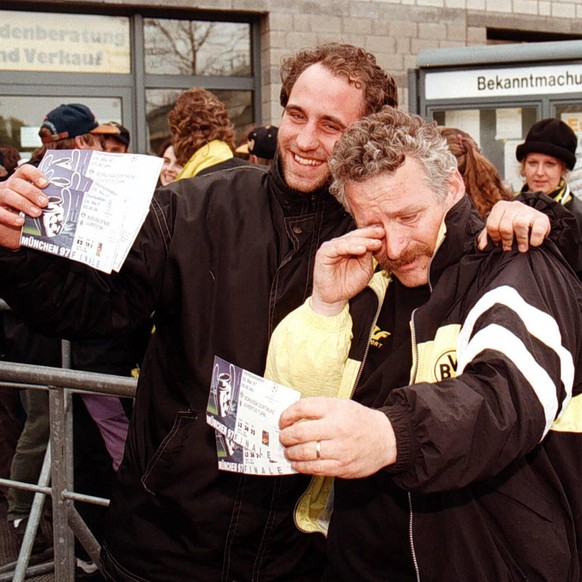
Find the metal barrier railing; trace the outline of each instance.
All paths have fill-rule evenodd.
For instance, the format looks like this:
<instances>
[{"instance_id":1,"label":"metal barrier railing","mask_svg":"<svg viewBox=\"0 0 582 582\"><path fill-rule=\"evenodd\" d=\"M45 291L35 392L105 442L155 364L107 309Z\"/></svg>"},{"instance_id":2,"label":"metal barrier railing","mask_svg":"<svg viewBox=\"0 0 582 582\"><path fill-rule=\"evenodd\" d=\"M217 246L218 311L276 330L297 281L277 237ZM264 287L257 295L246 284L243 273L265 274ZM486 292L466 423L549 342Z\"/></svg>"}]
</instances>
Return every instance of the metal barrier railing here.
<instances>
[{"instance_id":1,"label":"metal barrier railing","mask_svg":"<svg viewBox=\"0 0 582 582\"><path fill-rule=\"evenodd\" d=\"M13 573L6 574L0 568L0 581L22 582L27 575L37 575L44 572L39 566L28 567L35 535L39 524L45 497L50 494L52 501L54 563L44 564L46 571L54 570L55 581L64 582L74 582L75 573L74 536L78 539L95 563L99 564L100 546L74 507L74 500L108 506L107 499L75 493L73 489L72 409L71 402L72 393L83 392L112 395L131 398L135 396L136 379L132 378L74 370L22 364L0 361L0 388L5 387L49 390L50 439L38 484L34 485L0 478L0 484L36 492L27 528Z\"/></svg>"}]
</instances>

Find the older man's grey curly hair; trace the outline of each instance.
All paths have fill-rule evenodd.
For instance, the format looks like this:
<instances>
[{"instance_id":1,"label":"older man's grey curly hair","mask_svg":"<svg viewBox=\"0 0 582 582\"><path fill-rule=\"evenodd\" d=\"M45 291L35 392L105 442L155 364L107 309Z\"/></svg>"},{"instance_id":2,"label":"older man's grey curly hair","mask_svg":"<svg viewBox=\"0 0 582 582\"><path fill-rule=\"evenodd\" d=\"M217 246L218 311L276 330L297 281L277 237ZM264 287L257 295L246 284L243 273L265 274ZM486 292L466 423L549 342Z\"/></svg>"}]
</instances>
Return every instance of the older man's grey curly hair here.
<instances>
[{"instance_id":1,"label":"older man's grey curly hair","mask_svg":"<svg viewBox=\"0 0 582 582\"><path fill-rule=\"evenodd\" d=\"M369 115L351 125L336 144L329 163L333 180L330 190L342 205L350 212L349 204L345 194L345 187L347 182L360 182L381 174L392 174L404 164L406 158L414 158L424 170L424 178L428 187L443 201L448 195L451 177L456 168L456 159L450 151L435 122L427 122L417 115L413 115L387 106L381 112Z\"/></svg>"}]
</instances>

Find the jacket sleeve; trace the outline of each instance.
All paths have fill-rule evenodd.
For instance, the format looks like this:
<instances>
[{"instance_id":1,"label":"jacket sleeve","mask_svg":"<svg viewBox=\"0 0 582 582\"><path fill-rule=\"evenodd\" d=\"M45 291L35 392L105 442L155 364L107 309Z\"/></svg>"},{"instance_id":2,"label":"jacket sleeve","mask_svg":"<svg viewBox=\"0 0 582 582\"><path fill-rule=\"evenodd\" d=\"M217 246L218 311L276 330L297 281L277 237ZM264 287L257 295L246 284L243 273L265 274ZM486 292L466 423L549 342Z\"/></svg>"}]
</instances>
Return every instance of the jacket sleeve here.
<instances>
[{"instance_id":1,"label":"jacket sleeve","mask_svg":"<svg viewBox=\"0 0 582 582\"><path fill-rule=\"evenodd\" d=\"M265 375L270 379L293 388L302 392L303 397L318 396L337 396L342 382L352 338L352 325L348 305L337 316L329 317L319 315L310 308L309 300L285 317L274 331L270 342Z\"/></svg>"},{"instance_id":2,"label":"jacket sleeve","mask_svg":"<svg viewBox=\"0 0 582 582\"><path fill-rule=\"evenodd\" d=\"M416 384L392 391L383 409L393 424L399 442L405 445L396 465L386 470L394 474L394 481L404 489L433 492L457 488L498 475L512 463L533 450L549 431L551 424L564 412L573 393L581 388L582 289L571 272L561 261L553 260L545 249L533 249L527 254L504 256L495 276L468 308L460 332L457 350L457 376L434 384Z\"/></svg>"},{"instance_id":3,"label":"jacket sleeve","mask_svg":"<svg viewBox=\"0 0 582 582\"><path fill-rule=\"evenodd\" d=\"M541 193L521 192L514 199L547 215L550 221L551 228L549 238L558 248L562 255L575 271L579 273L580 267L580 263L579 250L581 233L579 233L579 229L576 218L573 213L560 204L556 202L551 198Z\"/></svg>"},{"instance_id":4,"label":"jacket sleeve","mask_svg":"<svg viewBox=\"0 0 582 582\"><path fill-rule=\"evenodd\" d=\"M78 337L98 337L129 332L141 325L152 315L166 259L171 223L169 216L170 197L154 198L148 215L120 272L108 275L76 262L49 254L27 249L16 251L0 250L0 295L16 313L37 331L46 335L71 338Z\"/></svg>"}]
</instances>

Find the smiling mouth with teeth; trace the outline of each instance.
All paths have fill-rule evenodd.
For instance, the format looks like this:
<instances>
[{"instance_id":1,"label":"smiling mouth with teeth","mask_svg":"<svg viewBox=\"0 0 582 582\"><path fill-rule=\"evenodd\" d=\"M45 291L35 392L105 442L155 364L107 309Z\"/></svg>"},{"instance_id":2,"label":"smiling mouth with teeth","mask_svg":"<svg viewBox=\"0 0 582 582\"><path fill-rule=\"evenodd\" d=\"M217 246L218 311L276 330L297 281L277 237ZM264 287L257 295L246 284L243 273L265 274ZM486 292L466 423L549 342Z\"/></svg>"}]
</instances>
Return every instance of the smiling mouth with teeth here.
<instances>
[{"instance_id":1,"label":"smiling mouth with teeth","mask_svg":"<svg viewBox=\"0 0 582 582\"><path fill-rule=\"evenodd\" d=\"M295 161L301 165L308 166L318 166L322 164L322 162L317 160L309 159L302 157L301 157L294 153L294 157Z\"/></svg>"}]
</instances>

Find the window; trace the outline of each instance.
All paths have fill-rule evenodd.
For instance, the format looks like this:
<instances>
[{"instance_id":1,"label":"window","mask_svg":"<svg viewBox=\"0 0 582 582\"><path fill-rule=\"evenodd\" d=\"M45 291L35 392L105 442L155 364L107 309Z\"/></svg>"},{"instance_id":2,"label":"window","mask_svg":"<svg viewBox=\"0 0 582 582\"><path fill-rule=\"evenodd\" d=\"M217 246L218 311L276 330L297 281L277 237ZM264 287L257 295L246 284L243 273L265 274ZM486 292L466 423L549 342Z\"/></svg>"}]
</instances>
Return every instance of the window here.
<instances>
[{"instance_id":1,"label":"window","mask_svg":"<svg viewBox=\"0 0 582 582\"><path fill-rule=\"evenodd\" d=\"M258 59L258 20L254 17L234 14L199 12L186 13L163 9L127 14L128 7L107 7L108 14L85 14L49 11L60 4L45 2L42 12L23 10L0 10L0 142L16 146L28 158L36 142L36 134L45 114L60 103L86 103L100 122L119 121L130 130L132 151L152 153L168 134L167 113L181 92L196 85L214 92L226 105L239 138L257 120L260 101L260 81ZM21 7L11 1L10 6Z\"/></svg>"},{"instance_id":2,"label":"window","mask_svg":"<svg viewBox=\"0 0 582 582\"><path fill-rule=\"evenodd\" d=\"M167 114L182 91L194 86L201 86L213 92L226 106L238 136L254 121L254 100L257 94L249 83L252 79L252 24L248 22L235 22L149 18L143 19L144 55L144 64L146 83L145 95L148 148L154 153L170 134L167 119ZM225 87L225 81L231 88Z\"/></svg>"},{"instance_id":3,"label":"window","mask_svg":"<svg viewBox=\"0 0 582 582\"><path fill-rule=\"evenodd\" d=\"M242 76L247 77L251 75L251 28L249 23L244 23L185 20L148 19L144 20L145 69L147 74L208 76Z\"/></svg>"},{"instance_id":4,"label":"window","mask_svg":"<svg viewBox=\"0 0 582 582\"><path fill-rule=\"evenodd\" d=\"M167 115L180 94L183 90L161 89L147 89L146 94L146 115L148 131L148 142L151 152L157 153L162 143L170 136L170 132L167 120ZM230 118L239 134L253 122L252 108L252 99L253 95L251 91L239 91L211 90L225 105Z\"/></svg>"}]
</instances>

